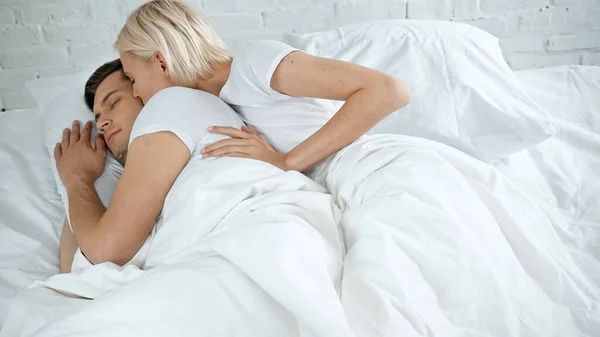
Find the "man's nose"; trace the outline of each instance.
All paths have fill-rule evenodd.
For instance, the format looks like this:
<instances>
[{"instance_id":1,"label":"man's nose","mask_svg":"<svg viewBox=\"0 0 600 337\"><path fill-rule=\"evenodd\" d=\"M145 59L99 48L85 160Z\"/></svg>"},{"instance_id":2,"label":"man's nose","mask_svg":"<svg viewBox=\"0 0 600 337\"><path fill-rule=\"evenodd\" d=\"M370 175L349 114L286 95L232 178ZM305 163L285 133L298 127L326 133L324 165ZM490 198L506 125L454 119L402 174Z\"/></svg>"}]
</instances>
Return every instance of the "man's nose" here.
<instances>
[{"instance_id":1,"label":"man's nose","mask_svg":"<svg viewBox=\"0 0 600 337\"><path fill-rule=\"evenodd\" d=\"M102 131L105 131L110 125L110 120L105 118L100 118L97 122L97 128Z\"/></svg>"}]
</instances>

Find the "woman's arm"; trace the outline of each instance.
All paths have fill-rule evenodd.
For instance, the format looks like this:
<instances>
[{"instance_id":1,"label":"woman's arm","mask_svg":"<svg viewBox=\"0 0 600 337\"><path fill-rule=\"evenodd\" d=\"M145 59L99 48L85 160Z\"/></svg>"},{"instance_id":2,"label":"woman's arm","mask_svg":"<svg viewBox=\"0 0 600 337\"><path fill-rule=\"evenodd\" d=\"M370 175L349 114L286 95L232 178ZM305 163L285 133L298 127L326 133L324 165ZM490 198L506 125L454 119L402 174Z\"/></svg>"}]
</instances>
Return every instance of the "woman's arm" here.
<instances>
[{"instance_id":1,"label":"woman's arm","mask_svg":"<svg viewBox=\"0 0 600 337\"><path fill-rule=\"evenodd\" d=\"M295 51L287 55L280 63L276 69L271 80L271 86L274 90L291 96L310 97L346 101L340 110L319 130L287 154L286 159L286 168L300 171L304 171L357 139L394 111L409 103L410 93L403 83L394 77L378 71L343 61L317 57L299 51Z\"/></svg>"},{"instance_id":2,"label":"woman's arm","mask_svg":"<svg viewBox=\"0 0 600 337\"><path fill-rule=\"evenodd\" d=\"M78 248L78 245L74 235L73 234L70 229L67 218L65 218L60 241L59 255L60 273L70 273L75 254Z\"/></svg>"},{"instance_id":3,"label":"woman's arm","mask_svg":"<svg viewBox=\"0 0 600 337\"><path fill-rule=\"evenodd\" d=\"M276 68L271 78L270 87L278 92L292 96L317 98L346 101L340 110L319 130L286 154L278 152L255 132L245 129L240 130L228 127L213 127L208 130L235 138L222 140L206 147L202 152L204 157L212 157L227 156L251 158L268 162L285 170L305 171L357 139L394 111L408 104L410 97L408 90L400 80L378 71L343 61L317 57L295 50L283 58Z\"/></svg>"}]
</instances>

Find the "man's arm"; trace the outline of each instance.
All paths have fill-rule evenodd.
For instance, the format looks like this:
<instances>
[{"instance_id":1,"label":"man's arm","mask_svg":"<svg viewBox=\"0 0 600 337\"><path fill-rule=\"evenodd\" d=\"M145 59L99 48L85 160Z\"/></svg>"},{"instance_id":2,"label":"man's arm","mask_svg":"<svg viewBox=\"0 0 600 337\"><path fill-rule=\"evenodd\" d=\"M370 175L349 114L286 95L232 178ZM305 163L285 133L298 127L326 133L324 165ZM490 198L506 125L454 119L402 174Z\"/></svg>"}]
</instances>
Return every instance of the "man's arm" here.
<instances>
[{"instance_id":1,"label":"man's arm","mask_svg":"<svg viewBox=\"0 0 600 337\"><path fill-rule=\"evenodd\" d=\"M141 247L150 233L161 210L168 192L190 157L189 148L172 132L159 132L135 138L128 151L127 161L110 206L100 216L99 200L91 182L76 184L68 191L70 203L71 217L74 233L86 257L93 263L99 263L107 261L122 265L129 261Z\"/></svg>"},{"instance_id":2,"label":"man's arm","mask_svg":"<svg viewBox=\"0 0 600 337\"><path fill-rule=\"evenodd\" d=\"M73 232L69 231L73 237L83 239L80 232L80 228L84 223L89 225L96 226L106 210L100 199L94 186L94 181L88 181L81 179L74 180L70 185L65 185L67 192L69 203L69 213L73 229ZM95 260L96 253L90 251L89 243L85 242L81 247L82 252L91 263L99 263L104 261Z\"/></svg>"},{"instance_id":3,"label":"man's arm","mask_svg":"<svg viewBox=\"0 0 600 337\"><path fill-rule=\"evenodd\" d=\"M100 174L96 171L99 167L88 169L96 164L90 159L95 151L89 143L89 131L87 125L80 137L63 137L63 141L56 156L58 170L68 193L69 201L70 217L74 235L83 253L89 261L96 264L109 261L122 266L131 259L141 247L152 230L157 216L162 208L167 194L179 174L183 169L190 157L190 150L173 132L159 132L137 137L129 147L127 161L110 206L105 211L94 188L93 183ZM75 126L72 133L79 133Z\"/></svg>"},{"instance_id":4,"label":"man's arm","mask_svg":"<svg viewBox=\"0 0 600 337\"><path fill-rule=\"evenodd\" d=\"M63 273L70 273L75 254L78 248L78 245L74 235L73 234L70 229L67 218L65 219L62 232L60 242L59 254L60 272Z\"/></svg>"}]
</instances>

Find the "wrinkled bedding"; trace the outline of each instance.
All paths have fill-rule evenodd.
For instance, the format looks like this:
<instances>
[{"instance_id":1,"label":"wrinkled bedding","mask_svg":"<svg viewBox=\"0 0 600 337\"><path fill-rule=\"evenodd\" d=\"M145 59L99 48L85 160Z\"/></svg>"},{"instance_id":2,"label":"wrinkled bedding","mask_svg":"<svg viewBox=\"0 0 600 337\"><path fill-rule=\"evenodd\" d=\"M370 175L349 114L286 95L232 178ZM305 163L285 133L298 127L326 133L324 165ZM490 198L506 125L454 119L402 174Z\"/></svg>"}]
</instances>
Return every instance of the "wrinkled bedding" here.
<instances>
[{"instance_id":1,"label":"wrinkled bedding","mask_svg":"<svg viewBox=\"0 0 600 337\"><path fill-rule=\"evenodd\" d=\"M242 331L260 335L337 336L593 336L600 328L600 289L591 275L600 268L599 260L586 266L576 263L551 220L524 190L494 168L445 145L423 139L393 135L367 136L335 157L327 183L335 196L335 202L344 212L340 222L347 248L339 302L335 285L340 281L342 252L332 200L314 184L295 172L270 174L263 178L259 171L246 168L243 191L231 179L240 175L225 169L215 161L196 164L211 167L215 178L209 181L184 171L165 204L164 215L149 246L145 272L132 266L121 269L109 264L95 265L76 274L59 275L37 284L12 307L3 335L13 330L23 335L42 320L28 313L39 298L50 298L56 308L72 307L57 322L51 314L36 336L86 335L107 336L116 334L159 336L173 326L189 326L189 331L226 335ZM223 320L191 320L181 312L200 313L236 300L246 306L253 295L269 317L289 316L288 324L268 325L242 324L238 326L225 325ZM248 293L231 299L232 290L212 291L213 272L200 272L208 265L228 275L228 283L247 286ZM73 296L96 299L83 307L69 304ZM59 297L40 291L40 287L59 291L70 296ZM157 307L172 306L174 301L180 302L177 310L157 311ZM214 301L204 302L208 288ZM132 324L139 315L145 324ZM237 319L243 322L248 318L243 312ZM186 301L176 301L180 292ZM164 278L177 280L173 285Z\"/></svg>"},{"instance_id":2,"label":"wrinkled bedding","mask_svg":"<svg viewBox=\"0 0 600 337\"><path fill-rule=\"evenodd\" d=\"M347 150L334 165L328 179L328 189L337 191L336 200L345 210L341 222L348 251L345 261L342 288L342 300L348 321L357 336L595 336L600 330L600 286L592 276L600 269L600 262L584 250L578 253L589 257L587 265L577 263L553 222L525 191L496 169L447 146L426 140L400 136L381 135L364 140Z\"/></svg>"},{"instance_id":3,"label":"wrinkled bedding","mask_svg":"<svg viewBox=\"0 0 600 337\"><path fill-rule=\"evenodd\" d=\"M97 336L163 336L175 326L182 330L179 336L204 334L215 335L239 335L245 333L264 336L299 335L350 336L337 293L341 276L343 247L337 225L339 214L329 194L319 185L297 172L284 172L268 164L253 160L224 158L216 160L196 159L190 161L170 191L153 237L146 241L147 255L143 270L131 264L121 268L109 262L82 268L75 273L56 275L42 282L36 282L31 290L18 297L9 314L1 336L62 336L66 335ZM212 312L208 317L224 315L207 320L203 312ZM42 306L43 302L51 302L52 306ZM145 324L132 323L140 320Z\"/></svg>"},{"instance_id":4,"label":"wrinkled bedding","mask_svg":"<svg viewBox=\"0 0 600 337\"><path fill-rule=\"evenodd\" d=\"M584 66L565 66L553 68L515 72L516 77L521 81L531 97L545 109L552 114L561 130L557 135L533 148L523 151L497 163L496 167L528 192L529 196L542 208L552 221L565 243L569 245L572 256L581 265L594 266L600 258L600 180L600 67ZM600 287L600 269L592 270L596 285Z\"/></svg>"},{"instance_id":5,"label":"wrinkled bedding","mask_svg":"<svg viewBox=\"0 0 600 337\"><path fill-rule=\"evenodd\" d=\"M600 197L600 146L598 120L600 113L600 67L561 67L515 73L532 98L555 118L562 131L545 142L488 166L448 146L418 138L382 135L367 137L337 155L329 171L327 186L334 198L324 193L322 188L294 172L284 173L265 164L251 161L242 173L221 168L216 161L205 162L207 172L216 176L209 181L183 174L169 200L153 238L147 242L148 257L143 268L103 264L83 269L76 274L51 276L54 260L43 270L21 267L18 285L8 279L12 290L24 287L28 272L35 276L36 284L10 301L12 305L0 336L200 336L303 336L600 336ZM3 274L10 272L23 257L6 258L9 251L0 249ZM0 219L7 233L17 232L18 208L13 217ZM6 136L0 149L14 149ZM2 200L16 189L7 184ZM47 236L57 240L55 228ZM23 204L27 194L17 194Z\"/></svg>"}]
</instances>

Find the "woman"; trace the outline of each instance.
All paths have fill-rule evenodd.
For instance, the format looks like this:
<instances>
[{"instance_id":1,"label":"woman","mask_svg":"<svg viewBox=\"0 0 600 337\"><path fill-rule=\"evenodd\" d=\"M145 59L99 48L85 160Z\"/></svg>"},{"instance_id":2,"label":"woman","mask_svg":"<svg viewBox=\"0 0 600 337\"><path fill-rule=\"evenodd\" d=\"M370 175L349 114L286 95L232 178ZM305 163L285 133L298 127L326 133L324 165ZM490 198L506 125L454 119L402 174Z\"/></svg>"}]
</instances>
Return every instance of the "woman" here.
<instances>
[{"instance_id":1,"label":"woman","mask_svg":"<svg viewBox=\"0 0 600 337\"><path fill-rule=\"evenodd\" d=\"M408 103L410 95L403 83L390 75L350 63L313 56L276 41L257 41L248 43L237 55L233 56L211 26L200 13L178 1L157 0L144 4L129 17L115 44L120 54L125 73L133 83L134 96L139 97L145 103L160 89L160 84L167 78L177 85L199 89L218 96L231 105L251 128L238 129L215 126L209 131L234 137L205 147L202 152L204 157L244 157L265 161L284 169L304 172L316 181L326 186L339 202L337 187L328 183L330 171L329 167L338 151L358 139L384 118ZM346 101L337 113L330 102L321 99ZM342 201L342 208L347 212L358 203ZM352 251L354 245L347 240L348 252ZM375 195L373 200L386 197L383 190L381 195ZM368 138L360 142L369 142Z\"/></svg>"},{"instance_id":2,"label":"woman","mask_svg":"<svg viewBox=\"0 0 600 337\"><path fill-rule=\"evenodd\" d=\"M132 14L121 32L115 45L119 51L126 73L134 83L134 91L144 102L153 92L153 84L163 76L171 77L178 85L200 89L220 97L235 108L249 125L274 146L277 151L257 146L258 138L255 134L232 129L215 127L214 132L228 135L239 139L220 142L206 148L205 156L235 156L250 157L269 162L285 170L305 171L316 168L308 174L319 183L325 184L326 163L318 164L363 135L384 118L408 103L410 94L401 81L387 74L354 64L308 55L278 41L257 41L249 43L234 58L211 26L200 13L180 2L162 0L145 3ZM344 105L336 112L332 104L317 99L344 100Z\"/></svg>"}]
</instances>

